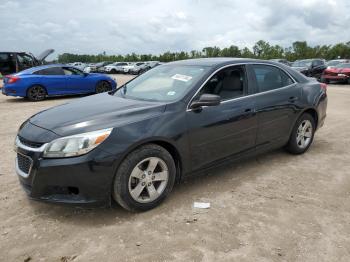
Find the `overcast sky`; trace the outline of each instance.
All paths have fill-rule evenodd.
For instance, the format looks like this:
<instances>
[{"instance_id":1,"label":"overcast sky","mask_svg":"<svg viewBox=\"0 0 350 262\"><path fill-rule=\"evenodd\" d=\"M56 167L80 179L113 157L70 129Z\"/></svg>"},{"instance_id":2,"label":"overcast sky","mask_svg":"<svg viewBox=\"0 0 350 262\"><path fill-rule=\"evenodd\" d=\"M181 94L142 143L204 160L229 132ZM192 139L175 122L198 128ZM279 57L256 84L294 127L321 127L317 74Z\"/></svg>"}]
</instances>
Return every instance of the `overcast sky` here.
<instances>
[{"instance_id":1,"label":"overcast sky","mask_svg":"<svg viewBox=\"0 0 350 262\"><path fill-rule=\"evenodd\" d=\"M36 54L48 48L54 48L56 55L64 52L96 54L105 51L109 54L144 53L158 54L165 51L189 51L195 49L200 50L206 46L215 46L224 47L233 44L242 47L246 46L251 47L257 41L261 39L286 47L296 40L307 40L311 45L322 44L328 44L350 41L350 0L301 0L297 1L265 0L230 1L226 0L131 0L127 1L111 0L0 0L0 51L27 51Z\"/></svg>"}]
</instances>

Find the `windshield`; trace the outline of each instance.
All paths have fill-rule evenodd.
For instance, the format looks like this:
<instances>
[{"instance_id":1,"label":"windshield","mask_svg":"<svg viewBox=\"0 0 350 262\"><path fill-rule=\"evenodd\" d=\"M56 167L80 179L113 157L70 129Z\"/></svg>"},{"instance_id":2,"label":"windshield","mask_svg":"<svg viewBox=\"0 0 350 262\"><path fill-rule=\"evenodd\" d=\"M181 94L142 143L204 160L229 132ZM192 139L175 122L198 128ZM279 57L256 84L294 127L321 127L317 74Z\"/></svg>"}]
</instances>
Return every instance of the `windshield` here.
<instances>
[{"instance_id":1,"label":"windshield","mask_svg":"<svg viewBox=\"0 0 350 262\"><path fill-rule=\"evenodd\" d=\"M342 63L342 61L334 60L333 61L329 61L327 64L327 66L335 66L341 63Z\"/></svg>"},{"instance_id":2,"label":"windshield","mask_svg":"<svg viewBox=\"0 0 350 262\"><path fill-rule=\"evenodd\" d=\"M312 63L312 61L310 60L299 60L301 61L296 61L292 63L292 67L310 67Z\"/></svg>"},{"instance_id":3,"label":"windshield","mask_svg":"<svg viewBox=\"0 0 350 262\"><path fill-rule=\"evenodd\" d=\"M209 67L195 66L167 65L163 65L155 68L141 75L120 88L114 95L134 99L153 101L174 101L184 96L193 86L209 69Z\"/></svg>"},{"instance_id":4,"label":"windshield","mask_svg":"<svg viewBox=\"0 0 350 262\"><path fill-rule=\"evenodd\" d=\"M350 63L341 63L343 64L339 64L335 67L340 68L350 68Z\"/></svg>"}]
</instances>

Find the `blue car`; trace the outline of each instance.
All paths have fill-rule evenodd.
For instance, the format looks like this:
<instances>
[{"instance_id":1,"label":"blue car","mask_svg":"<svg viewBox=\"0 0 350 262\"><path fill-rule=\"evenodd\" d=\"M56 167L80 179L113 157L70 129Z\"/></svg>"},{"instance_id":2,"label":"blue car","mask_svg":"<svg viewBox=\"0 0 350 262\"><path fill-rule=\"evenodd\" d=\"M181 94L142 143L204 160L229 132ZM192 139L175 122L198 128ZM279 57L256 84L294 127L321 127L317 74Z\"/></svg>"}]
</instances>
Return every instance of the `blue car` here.
<instances>
[{"instance_id":1,"label":"blue car","mask_svg":"<svg viewBox=\"0 0 350 262\"><path fill-rule=\"evenodd\" d=\"M98 93L109 91L116 89L117 83L110 77L103 74L86 73L74 67L66 65L59 65L48 65L35 67L25 70L13 75L5 76L4 79L4 85L2 89L2 94L9 96L25 97L32 101L39 101L44 99L49 96Z\"/></svg>"}]
</instances>

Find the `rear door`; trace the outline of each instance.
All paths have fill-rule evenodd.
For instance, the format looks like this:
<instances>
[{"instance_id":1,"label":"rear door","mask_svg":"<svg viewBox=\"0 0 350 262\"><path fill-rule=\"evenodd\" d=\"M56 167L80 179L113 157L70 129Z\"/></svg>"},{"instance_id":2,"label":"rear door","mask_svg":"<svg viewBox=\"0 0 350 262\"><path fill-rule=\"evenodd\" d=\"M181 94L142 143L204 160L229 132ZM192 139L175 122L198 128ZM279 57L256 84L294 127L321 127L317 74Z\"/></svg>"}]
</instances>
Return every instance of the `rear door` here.
<instances>
[{"instance_id":1,"label":"rear door","mask_svg":"<svg viewBox=\"0 0 350 262\"><path fill-rule=\"evenodd\" d=\"M40 75L40 81L42 85L46 88L49 95L58 95L67 94L66 85L66 77L61 67L52 67L40 70L33 73L35 75Z\"/></svg>"},{"instance_id":2,"label":"rear door","mask_svg":"<svg viewBox=\"0 0 350 262\"><path fill-rule=\"evenodd\" d=\"M66 75L66 89L68 93L75 94L86 93L90 93L95 91L95 85L93 81L91 81L91 77L89 77L89 74L85 74L80 70L76 68L72 67L63 67L64 74Z\"/></svg>"},{"instance_id":3,"label":"rear door","mask_svg":"<svg viewBox=\"0 0 350 262\"><path fill-rule=\"evenodd\" d=\"M297 104L301 97L301 87L292 77L279 67L263 64L252 64L248 66L255 78L255 93L256 109L258 120L258 128L256 144L258 148L282 143L286 143L289 138L290 131L297 115L298 109Z\"/></svg>"},{"instance_id":4,"label":"rear door","mask_svg":"<svg viewBox=\"0 0 350 262\"><path fill-rule=\"evenodd\" d=\"M255 101L254 97L248 95L250 91L250 84L247 78L245 66L241 65L227 67L219 71L210 78L194 98L193 102L202 94L215 94L221 96L221 105L215 106L203 107L200 111L188 109L186 113L187 123L189 131L192 166L193 170L199 169L205 167L213 162L235 155L255 147L255 143L257 128L257 119L255 113Z\"/></svg>"}]
</instances>

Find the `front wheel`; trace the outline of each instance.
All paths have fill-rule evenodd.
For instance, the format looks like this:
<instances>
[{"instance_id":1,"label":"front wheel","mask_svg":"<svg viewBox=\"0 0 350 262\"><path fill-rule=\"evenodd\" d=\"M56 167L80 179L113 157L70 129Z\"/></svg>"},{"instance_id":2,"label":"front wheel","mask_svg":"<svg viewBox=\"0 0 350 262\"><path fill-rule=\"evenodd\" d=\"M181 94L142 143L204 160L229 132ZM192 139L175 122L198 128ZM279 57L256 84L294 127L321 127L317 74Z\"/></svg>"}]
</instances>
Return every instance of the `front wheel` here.
<instances>
[{"instance_id":1,"label":"front wheel","mask_svg":"<svg viewBox=\"0 0 350 262\"><path fill-rule=\"evenodd\" d=\"M168 151L162 147L154 144L150 144L142 146L129 154L119 167L114 180L113 189L113 196L114 200L127 210L134 211L145 211L153 208L159 205L171 191L175 182L176 170L174 160Z\"/></svg>"},{"instance_id":2,"label":"front wheel","mask_svg":"<svg viewBox=\"0 0 350 262\"><path fill-rule=\"evenodd\" d=\"M43 87L39 85L37 85L30 87L27 91L27 98L31 101L41 101L45 99L47 95L46 89Z\"/></svg>"},{"instance_id":3,"label":"front wheel","mask_svg":"<svg viewBox=\"0 0 350 262\"><path fill-rule=\"evenodd\" d=\"M96 88L96 94L105 92L113 90L112 89L111 84L106 81L101 81L97 83Z\"/></svg>"},{"instance_id":4,"label":"front wheel","mask_svg":"<svg viewBox=\"0 0 350 262\"><path fill-rule=\"evenodd\" d=\"M316 126L315 125L315 121L313 117L309 114L308 113L304 113L297 121L293 129L288 143L286 148L290 153L295 154L301 154L307 151L313 141Z\"/></svg>"}]
</instances>

